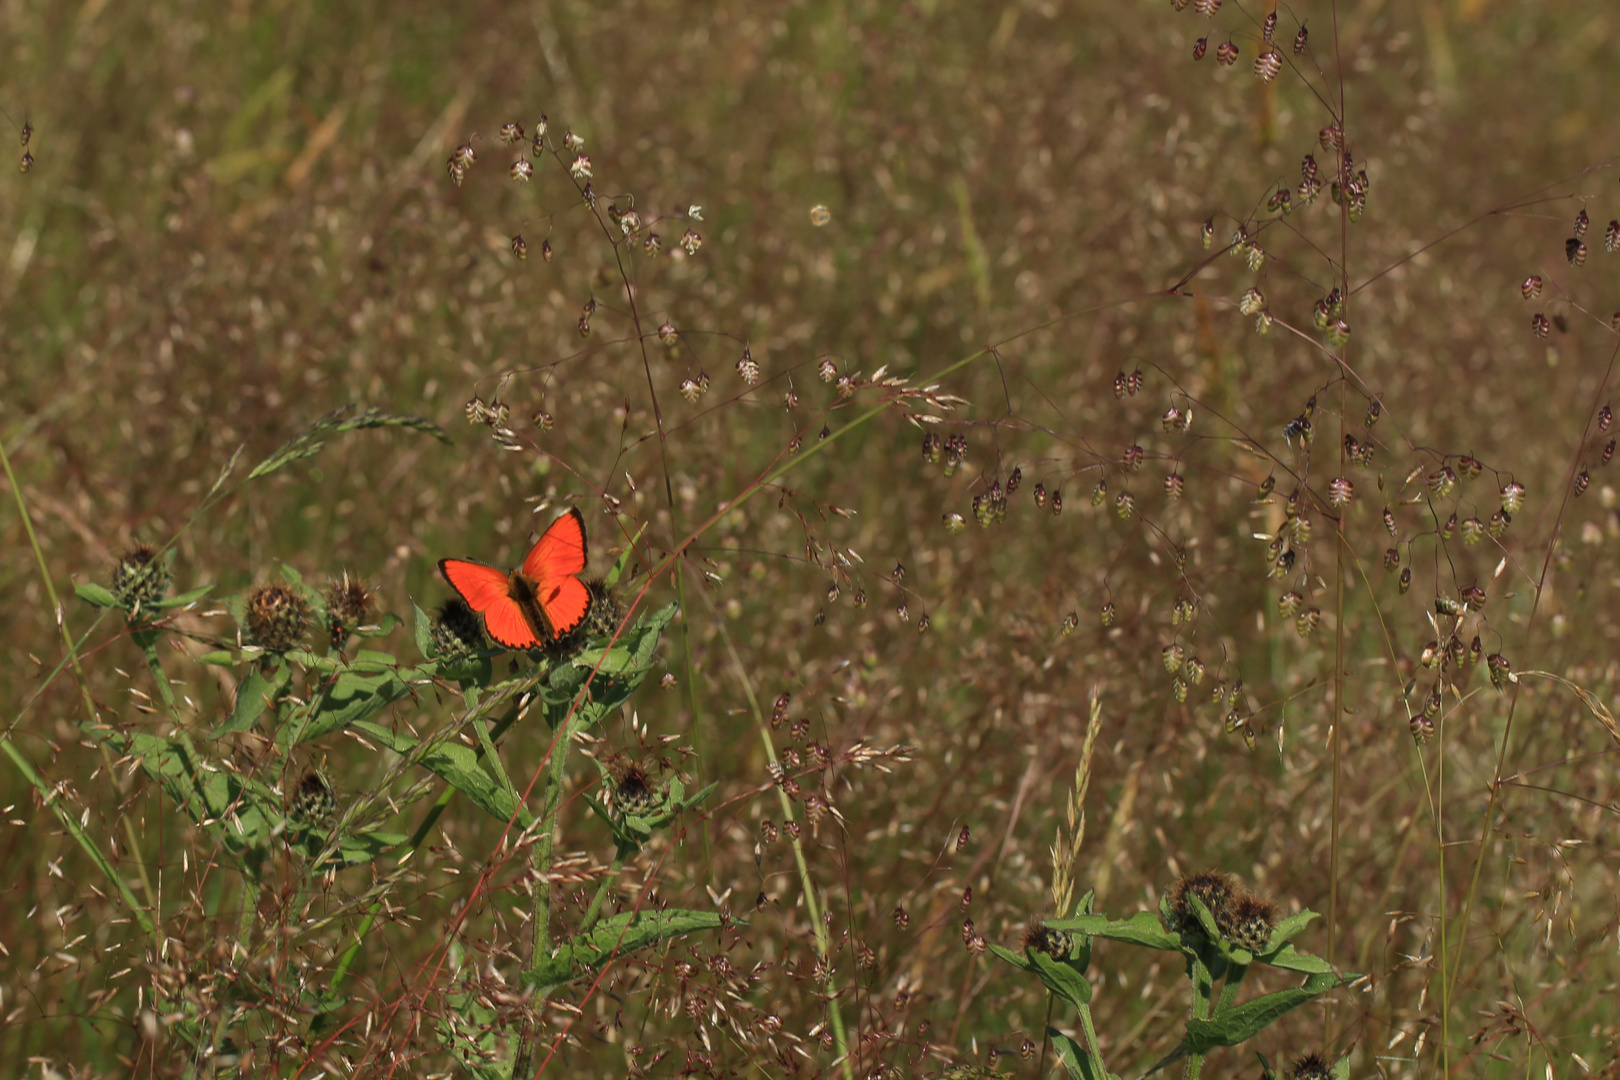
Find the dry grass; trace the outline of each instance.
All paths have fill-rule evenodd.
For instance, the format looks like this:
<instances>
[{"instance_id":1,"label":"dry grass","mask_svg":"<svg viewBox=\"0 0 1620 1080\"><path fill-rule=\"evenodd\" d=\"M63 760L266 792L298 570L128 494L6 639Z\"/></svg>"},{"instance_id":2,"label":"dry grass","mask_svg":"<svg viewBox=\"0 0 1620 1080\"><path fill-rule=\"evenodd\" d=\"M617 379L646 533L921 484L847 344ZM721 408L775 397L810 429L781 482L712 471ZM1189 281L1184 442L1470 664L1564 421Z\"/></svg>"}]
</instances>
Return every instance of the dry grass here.
<instances>
[{"instance_id":1,"label":"dry grass","mask_svg":"<svg viewBox=\"0 0 1620 1080\"><path fill-rule=\"evenodd\" d=\"M0 433L72 635L92 626L72 583L108 580L121 551L174 538L176 587L239 594L286 562L314 582L356 573L400 616L444 599L434 563L446 554L514 561L553 507L585 511L597 574L645 527L623 597L684 601L656 673L591 754L661 755L713 798L625 866L615 900L730 912L749 924L626 961L536 1007L510 990L531 938L529 849L466 805L448 811L403 874L357 869L321 878L283 851L244 921L241 879L147 779L85 738L87 715L122 731L171 731L133 639L104 620L71 664L10 488L1 518L0 689L12 741L54 800L5 766L2 1059L82 1075L182 1076L191 1059L150 1011L155 995L250 1011L249 1066L368 1075L446 1072L433 1025L470 986L557 1047L543 1067L593 1075L840 1071L818 950L829 955L853 1072L929 1071L1042 1042L1046 994L958 934L1014 947L1029 914L1050 911L1053 837L1066 821L1094 691L1104 702L1074 883L1118 916L1152 905L1179 874L1218 866L1284 904L1331 914L1300 942L1370 981L1287 1017L1256 1042L1274 1060L1353 1051L1356 1075L1601 1070L1615 1057L1612 720L1618 523L1598 412L1611 399L1620 288L1602 230L1620 207L1606 131L1619 24L1607 5L1480 1L1305 6L1312 47L1267 90L1251 74L1257 23L1230 1L1213 21L1168 6L731 5L114 5L0 3L6 35L0 106L33 126L30 173L0 172ZM1113 1065L1132 1076L1180 1037L1176 972L1101 945L1096 1020ZM279 785L319 766L343 801L395 798L405 833L420 819L399 759L339 734L284 762L242 737L210 751ZM396 432L358 432L193 516L235 448L252 462L349 401L438 421L455 446ZM585 802L600 776L574 757L558 819L551 920L566 935L612 863L613 843ZM1349 146L1372 181L1365 218L1348 226L1327 194L1283 220L1263 204L1312 151L1342 85ZM210 731L235 697L233 672L196 661L234 622L198 609L158 646L196 730ZM1477 583L1488 600L1460 629L1522 674L1499 694L1478 665L1448 665L1435 735L1415 745L1408 725L1442 675L1420 659L1452 626L1434 603ZM586 140L599 217L555 161L515 184L496 129L540 114ZM328 978L376 898L387 900L355 968L335 1041L310 1036L299 992ZM827 358L842 376L886 370L969 402L948 412L871 385L846 398L817 371ZM1265 548L1297 483L1314 528L1288 573L1268 577ZM1509 481L1529 494L1499 543L1438 537L1451 513L1488 520ZM967 448L959 468L925 462L904 411L936 413ZM167 943L155 948L64 822L100 843ZM548 767L549 732L530 724L501 744L518 787ZM1310 313L1344 274L1349 344L1325 350ZM664 253L652 260L602 227L630 196ZM454 688L393 706L389 722L432 727L453 714ZM512 453L462 416L472 396L509 404ZM790 841L769 755L797 774L799 844ZM1260 272L1219 252L1243 220L1269 256ZM972 506L1021 475L1002 522L981 529ZM852 747L914 746L889 772L851 764ZM1441 495L1424 478L1468 455L1483 472ZM1236 304L1254 285L1278 323L1262 338ZM1289 589L1322 617L1308 638L1277 607ZM1178 702L1164 649L1206 670ZM479 160L454 187L444 158L472 136ZM1563 242L1588 207L1585 266L1566 263ZM1377 446L1370 469L1343 463L1344 433ZM1285 426L1315 400L1311 449ZM1211 1058L1211 1068L1252 1069L1246 1046ZM1356 485L1343 514L1326 500L1337 475ZM1212 54L1230 32L1243 54L1228 70ZM752 388L736 372L745 347L763 374ZM1115 376L1140 370L1141 392L1116 397ZM408 623L387 646L415 661Z\"/></svg>"}]
</instances>

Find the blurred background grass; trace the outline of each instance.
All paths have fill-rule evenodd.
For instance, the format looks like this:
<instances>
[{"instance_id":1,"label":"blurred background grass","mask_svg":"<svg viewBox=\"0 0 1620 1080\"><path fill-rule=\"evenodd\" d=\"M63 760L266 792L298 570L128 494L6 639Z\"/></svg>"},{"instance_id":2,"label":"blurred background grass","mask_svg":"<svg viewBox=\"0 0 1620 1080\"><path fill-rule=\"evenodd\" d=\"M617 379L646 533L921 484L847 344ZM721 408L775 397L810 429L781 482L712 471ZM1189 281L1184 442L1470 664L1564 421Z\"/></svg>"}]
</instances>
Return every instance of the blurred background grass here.
<instances>
[{"instance_id":1,"label":"blurred background grass","mask_svg":"<svg viewBox=\"0 0 1620 1080\"><path fill-rule=\"evenodd\" d=\"M978 931L1003 944L1044 900L1051 836L1078 751L1087 694L1103 688L1106 722L1080 879L1113 912L1151 901L1180 872L1219 864L1289 903L1328 909L1332 629L1304 643L1281 621L1251 532L1267 526L1249 487L1276 469L1237 445L1249 438L1282 456L1281 426L1334 377L1313 347L1282 331L1261 340L1229 305L1256 276L1222 258L1178 298L1149 298L1199 263L1198 224L1215 214L1218 245L1297 169L1328 117L1314 91L1347 92L1346 131L1374 192L1345 249L1352 282L1397 267L1351 301L1351 366L1388 407L1380 470L1393 490L1429 448L1476 455L1533 496L1511 532L1490 646L1612 698L1616 538L1604 478L1568 513L1535 633L1524 624L1565 491L1612 355L1616 275L1600 250L1579 273L1562 262L1562 240L1582 204L1599 225L1620 211L1611 155L1620 19L1611 4L1480 0L1310 5L1311 65L1265 92L1250 73L1254 23L1233 3L1212 23L1160 4L587 4L1 3L0 106L35 127L31 173L0 172L0 424L58 590L107 575L121 548L178 530L238 444L255 460L332 408L351 402L430 417L452 430L454 449L404 435L359 435L212 511L180 540L177 582L234 591L290 562L308 577L358 572L402 615L445 594L432 569L444 554L515 560L542 504L581 504L599 552L649 522L651 543L668 548L749 484L798 432L841 426L815 361L927 376L992 341L999 354L952 377L969 463L950 479L919 463L917 432L891 414L842 438L698 542L683 628L665 643L682 690L643 696L641 716L699 751L689 769L721 782L725 808L659 863L657 889L698 907L707 891L776 900L755 917L759 957L805 961L809 937L783 846L753 863L766 773L727 640L764 701L787 689L821 741L913 742L917 761L898 773L841 775L831 789L849 832L821 828L813 872L832 896L836 927L879 950L847 1008L858 1029L905 1034L863 1052L904 1065L923 1040L963 1057L1041 1037L1041 997L957 944L958 897L971 884ZM1434 823L1400 699L1435 591L1486 580L1503 551L1421 548L1408 597L1379 572L1378 478L1361 473L1349 528L1368 553L1345 614L1349 681L1337 937L1306 944L1376 978L1371 992L1288 1020L1274 1050L1362 1046L1359 1071L1408 1075L1434 1066L1436 915L1461 906L1505 709L1483 697L1447 746L1446 838L1462 853L1440 894ZM1451 1031L1459 1052L1599 1067L1611 1057L1614 907L1607 737L1567 694L1529 695L1508 769L1543 790L1513 793L1497 821ZM142 1052L132 995L109 976L139 959L76 853L8 772L1 938L10 948L1 1047L109 1073ZM80 745L81 695L67 679L40 687L61 645L18 515L0 513L0 701L40 699L16 734L22 747L101 827L134 814L153 844L144 857L184 881L143 781L92 779L100 758ZM701 253L637 265L637 300L650 328L670 319L684 347L643 367L610 249L555 168L516 186L493 140L459 189L442 167L457 142L542 113L584 137L599 193L650 216L703 206ZM1175 702L1159 662L1173 602L1200 600L1196 646L1215 678L1241 678L1261 713L1255 750L1221 731L1221 710ZM1263 282L1274 312L1303 328L1340 252L1337 210L1327 200L1293 217ZM1098 1013L1121 1060L1156 1058L1180 1011L1126 957ZM418 924L393 927L370 972L380 989L436 939L458 884L424 863ZM499 393L523 423L539 408L556 418L536 454L506 454L459 418L467 397ZM128 690L135 649L114 635L92 641L90 691L107 719L143 725ZM1139 440L1150 454L1133 523L1085 505L1098 478L1120 491L1119 450ZM807 986L775 974L749 1000L803 1037L824 1014ZM1017 465L1025 477L1008 525L978 530L968 501ZM341 787L360 789L381 770L358 746L328 748ZM623 1038L575 1046L567 1067L622 1073ZM1244 43L1236 69L1191 61L1192 39L1209 31ZM1332 616L1330 524L1318 519L1314 601ZM1198 398L1191 436L1172 439L1156 423L1179 389ZM644 1045L690 1047L694 1021L642 1018ZM1493 216L1402 264L1428 240L1546 187L1549 201ZM1320 412L1316 487L1333 474L1337 425ZM466 819L445 829L474 858L495 833ZM746 342L769 382L749 393L732 370ZM172 881L177 936L210 937ZM1062 487L1065 515L1038 517L1027 490ZM188 691L212 708L230 692L193 667ZM813 565L806 547L859 553L839 575ZM1115 372L1145 370L1145 394L1116 401ZM1526 307L1516 289L1529 272L1548 277L1547 299ZM1548 343L1527 331L1535 307L1563 319ZM702 371L714 387L694 405L675 390ZM786 1067L737 1044L730 1067ZM1188 496L1166 504L1158 480L1176 467ZM574 813L564 844L603 844ZM602 304L584 341L575 326L590 296ZM953 510L971 519L954 540L939 524Z\"/></svg>"}]
</instances>

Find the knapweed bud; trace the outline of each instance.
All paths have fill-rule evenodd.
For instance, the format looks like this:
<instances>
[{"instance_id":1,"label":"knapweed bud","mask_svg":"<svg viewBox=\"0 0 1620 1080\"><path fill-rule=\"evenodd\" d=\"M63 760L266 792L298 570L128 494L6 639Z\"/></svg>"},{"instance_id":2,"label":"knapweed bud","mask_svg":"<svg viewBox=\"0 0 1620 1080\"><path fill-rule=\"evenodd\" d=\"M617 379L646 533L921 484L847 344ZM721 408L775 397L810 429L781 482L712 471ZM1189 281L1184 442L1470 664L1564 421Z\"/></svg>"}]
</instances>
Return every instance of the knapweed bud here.
<instances>
[{"instance_id":1,"label":"knapweed bud","mask_svg":"<svg viewBox=\"0 0 1620 1080\"><path fill-rule=\"evenodd\" d=\"M345 573L342 579L330 581L325 595L331 641L334 648L340 647L346 638L367 622L372 610L373 598L371 590L360 580Z\"/></svg>"},{"instance_id":2,"label":"knapweed bud","mask_svg":"<svg viewBox=\"0 0 1620 1080\"><path fill-rule=\"evenodd\" d=\"M170 581L167 565L152 546L141 544L131 549L122 556L113 574L113 591L124 605L132 610L150 605L163 599L168 592Z\"/></svg>"},{"instance_id":3,"label":"knapweed bud","mask_svg":"<svg viewBox=\"0 0 1620 1080\"><path fill-rule=\"evenodd\" d=\"M1206 933L1188 901L1188 895L1197 897L1211 913L1218 928L1227 919L1237 891L1231 878L1222 872L1210 870L1180 878L1169 891L1169 907L1174 923L1171 930L1202 938Z\"/></svg>"},{"instance_id":4,"label":"knapweed bud","mask_svg":"<svg viewBox=\"0 0 1620 1080\"><path fill-rule=\"evenodd\" d=\"M310 627L311 611L308 603L300 592L289 585L277 583L266 583L255 587L248 595L246 611L247 630L255 643L271 652L284 653L301 645Z\"/></svg>"},{"instance_id":5,"label":"knapweed bud","mask_svg":"<svg viewBox=\"0 0 1620 1080\"><path fill-rule=\"evenodd\" d=\"M337 800L329 784L318 772L311 771L304 774L298 781L289 801L289 817L297 823L308 827L323 828L331 824L336 812Z\"/></svg>"},{"instance_id":6,"label":"knapweed bud","mask_svg":"<svg viewBox=\"0 0 1620 1080\"><path fill-rule=\"evenodd\" d=\"M1056 960L1067 959L1072 949L1073 941L1072 935L1067 932L1050 927L1038 917L1031 917L1024 929L1021 940L1021 944L1024 950L1044 953Z\"/></svg>"},{"instance_id":7,"label":"knapweed bud","mask_svg":"<svg viewBox=\"0 0 1620 1080\"><path fill-rule=\"evenodd\" d=\"M459 597L452 597L442 605L431 627L431 638L438 657L452 658L486 647L487 643L483 627L476 613Z\"/></svg>"},{"instance_id":8,"label":"knapweed bud","mask_svg":"<svg viewBox=\"0 0 1620 1080\"><path fill-rule=\"evenodd\" d=\"M1225 922L1217 925L1228 939L1238 946L1256 954L1263 953L1269 946L1277 915L1277 907L1269 901L1251 894L1244 894L1233 903Z\"/></svg>"}]
</instances>

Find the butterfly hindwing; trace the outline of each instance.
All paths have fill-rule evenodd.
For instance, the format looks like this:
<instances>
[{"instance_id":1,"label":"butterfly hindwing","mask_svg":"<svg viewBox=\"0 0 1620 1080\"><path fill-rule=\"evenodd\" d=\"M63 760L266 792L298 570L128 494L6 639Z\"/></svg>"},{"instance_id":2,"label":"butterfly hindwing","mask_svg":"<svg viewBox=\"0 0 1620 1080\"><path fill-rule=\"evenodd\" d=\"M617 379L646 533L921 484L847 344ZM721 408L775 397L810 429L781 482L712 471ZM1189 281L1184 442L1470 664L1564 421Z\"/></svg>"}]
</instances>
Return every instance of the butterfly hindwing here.
<instances>
[{"instance_id":1,"label":"butterfly hindwing","mask_svg":"<svg viewBox=\"0 0 1620 1080\"><path fill-rule=\"evenodd\" d=\"M557 638L574 629L584 618L590 606L590 592L576 576L586 568L587 546L582 514L576 507L556 519L530 551L523 564L523 574L534 582L537 599Z\"/></svg>"},{"instance_id":2,"label":"butterfly hindwing","mask_svg":"<svg viewBox=\"0 0 1620 1080\"><path fill-rule=\"evenodd\" d=\"M494 567L468 560L444 559L439 564L442 574L474 611L483 614L487 632L493 640L508 648L520 649L537 647L540 643L538 636L525 619L521 608L510 596L508 575Z\"/></svg>"},{"instance_id":3,"label":"butterfly hindwing","mask_svg":"<svg viewBox=\"0 0 1620 1080\"><path fill-rule=\"evenodd\" d=\"M539 647L542 643L536 631L525 618L520 605L510 598L506 598L484 613L486 629L492 639L505 647L513 649L529 649Z\"/></svg>"}]
</instances>

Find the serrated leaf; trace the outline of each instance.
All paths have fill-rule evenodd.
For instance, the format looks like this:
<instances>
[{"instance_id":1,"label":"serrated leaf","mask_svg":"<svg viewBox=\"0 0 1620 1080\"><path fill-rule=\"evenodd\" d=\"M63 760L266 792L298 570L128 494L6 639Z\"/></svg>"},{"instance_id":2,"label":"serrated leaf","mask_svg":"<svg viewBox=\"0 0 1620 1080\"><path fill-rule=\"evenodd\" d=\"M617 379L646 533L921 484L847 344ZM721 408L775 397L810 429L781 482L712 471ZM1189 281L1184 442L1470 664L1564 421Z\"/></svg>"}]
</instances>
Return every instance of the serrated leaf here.
<instances>
[{"instance_id":1,"label":"serrated leaf","mask_svg":"<svg viewBox=\"0 0 1620 1080\"><path fill-rule=\"evenodd\" d=\"M427 748L414 760L444 780L491 816L503 822L515 819L521 827L528 828L535 822L532 813L512 796L482 766L476 752L458 742L447 741ZM351 725L355 731L405 757L413 757L421 744L417 740L374 723L362 721Z\"/></svg>"},{"instance_id":2,"label":"serrated leaf","mask_svg":"<svg viewBox=\"0 0 1620 1080\"><path fill-rule=\"evenodd\" d=\"M585 935L562 947L535 971L522 976L523 984L538 991L545 991L586 976L613 958L625 956L659 942L697 932L718 929L725 923L718 913L679 909L669 909L662 911L629 912L604 919Z\"/></svg>"},{"instance_id":3,"label":"serrated leaf","mask_svg":"<svg viewBox=\"0 0 1620 1080\"><path fill-rule=\"evenodd\" d=\"M1324 993L1339 987L1347 980L1336 974L1310 976L1303 986L1270 993L1221 1012L1209 1019L1189 1019L1182 1047L1189 1054L1204 1054L1217 1047L1237 1045L1258 1033L1286 1013Z\"/></svg>"},{"instance_id":4,"label":"serrated leaf","mask_svg":"<svg viewBox=\"0 0 1620 1080\"><path fill-rule=\"evenodd\" d=\"M95 583L87 582L75 584L75 592L78 598L87 603L99 608L114 608L122 606L115 593L103 586Z\"/></svg>"}]
</instances>

